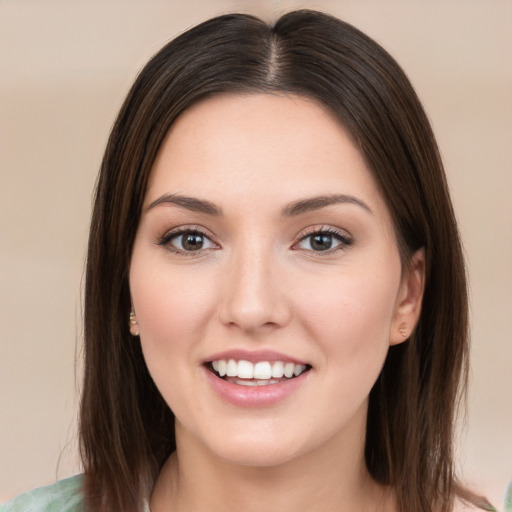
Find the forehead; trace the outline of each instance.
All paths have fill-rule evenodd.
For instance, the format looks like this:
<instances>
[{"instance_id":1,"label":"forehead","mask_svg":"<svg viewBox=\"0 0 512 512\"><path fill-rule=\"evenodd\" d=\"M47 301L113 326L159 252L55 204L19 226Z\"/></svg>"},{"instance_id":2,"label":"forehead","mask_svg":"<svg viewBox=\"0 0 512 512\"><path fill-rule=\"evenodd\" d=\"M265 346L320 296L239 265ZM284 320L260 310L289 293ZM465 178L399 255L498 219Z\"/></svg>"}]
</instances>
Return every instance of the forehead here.
<instances>
[{"instance_id":1,"label":"forehead","mask_svg":"<svg viewBox=\"0 0 512 512\"><path fill-rule=\"evenodd\" d=\"M235 197L245 197L248 201L283 202L295 200L299 196L310 196L314 194L348 194L360 196L362 200L382 206L383 200L373 177L349 133L328 109L315 100L293 95L252 94L248 95L228 95L211 98L195 104L179 117L169 131L159 151L151 172L146 204L162 193L183 193L206 196L210 200L231 200Z\"/></svg>"}]
</instances>

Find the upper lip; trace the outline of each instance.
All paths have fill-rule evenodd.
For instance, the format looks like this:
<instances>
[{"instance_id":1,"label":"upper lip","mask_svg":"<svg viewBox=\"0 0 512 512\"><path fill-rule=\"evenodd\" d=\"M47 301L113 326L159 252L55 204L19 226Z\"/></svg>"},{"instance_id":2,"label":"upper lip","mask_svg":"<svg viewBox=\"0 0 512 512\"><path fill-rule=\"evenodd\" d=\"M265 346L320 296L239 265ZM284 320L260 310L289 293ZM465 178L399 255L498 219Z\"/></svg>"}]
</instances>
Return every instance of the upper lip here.
<instances>
[{"instance_id":1,"label":"upper lip","mask_svg":"<svg viewBox=\"0 0 512 512\"><path fill-rule=\"evenodd\" d=\"M290 362L296 364L309 365L307 361L272 350L259 350L251 351L240 349L232 349L213 354L203 361L203 363L207 363L218 360L227 360L232 359L236 361L245 360L254 363L262 361L275 362L275 361Z\"/></svg>"}]
</instances>

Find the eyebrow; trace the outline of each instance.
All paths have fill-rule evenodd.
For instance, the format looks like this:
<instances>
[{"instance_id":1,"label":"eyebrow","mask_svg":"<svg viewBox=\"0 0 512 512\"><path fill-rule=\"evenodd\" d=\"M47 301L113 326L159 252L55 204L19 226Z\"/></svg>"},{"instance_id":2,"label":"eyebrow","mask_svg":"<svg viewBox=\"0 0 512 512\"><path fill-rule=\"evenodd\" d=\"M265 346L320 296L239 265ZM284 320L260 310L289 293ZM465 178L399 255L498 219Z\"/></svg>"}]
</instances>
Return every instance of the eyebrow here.
<instances>
[{"instance_id":1,"label":"eyebrow","mask_svg":"<svg viewBox=\"0 0 512 512\"><path fill-rule=\"evenodd\" d=\"M361 200L353 196L341 194L334 194L332 195L325 195L302 199L292 202L284 208L281 213L281 217L292 217L297 216L333 205L338 204L351 204L359 206L371 214L373 213L369 206ZM190 211L202 213L213 216L222 216L223 213L220 207L209 201L187 196L175 194L164 194L152 202L146 209L146 212L161 204L173 204Z\"/></svg>"},{"instance_id":2,"label":"eyebrow","mask_svg":"<svg viewBox=\"0 0 512 512\"><path fill-rule=\"evenodd\" d=\"M162 204L174 204L190 211L202 213L213 216L222 216L222 209L209 201L191 197L174 194L164 194L151 203L146 209L146 211Z\"/></svg>"},{"instance_id":3,"label":"eyebrow","mask_svg":"<svg viewBox=\"0 0 512 512\"><path fill-rule=\"evenodd\" d=\"M371 214L373 213L369 206L363 201L353 196L341 194L335 194L331 195L326 195L303 199L293 202L284 208L282 212L282 217L291 217L296 216L337 204L351 204L359 206Z\"/></svg>"}]
</instances>

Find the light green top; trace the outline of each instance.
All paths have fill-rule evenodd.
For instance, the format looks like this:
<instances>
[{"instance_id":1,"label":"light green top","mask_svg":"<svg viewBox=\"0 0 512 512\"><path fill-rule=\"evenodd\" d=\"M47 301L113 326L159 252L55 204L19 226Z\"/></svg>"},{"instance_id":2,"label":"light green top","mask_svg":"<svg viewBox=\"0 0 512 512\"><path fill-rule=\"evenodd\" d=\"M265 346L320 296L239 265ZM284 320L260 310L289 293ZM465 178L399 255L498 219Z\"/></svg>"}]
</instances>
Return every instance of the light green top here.
<instances>
[{"instance_id":1,"label":"light green top","mask_svg":"<svg viewBox=\"0 0 512 512\"><path fill-rule=\"evenodd\" d=\"M0 506L0 512L84 512L83 501L83 497L81 492L82 482L82 475L76 475L76 476L59 481L57 483L44 487L37 488L31 491L18 496L8 503ZM512 512L512 481L508 487L506 494L503 512ZM149 512L149 507L146 503L145 508L145 512ZM489 511L497 512L496 508Z\"/></svg>"},{"instance_id":2,"label":"light green top","mask_svg":"<svg viewBox=\"0 0 512 512\"><path fill-rule=\"evenodd\" d=\"M38 488L20 495L4 505L0 505L0 512L85 512L82 490L83 475L76 475L47 486ZM148 504L144 503L144 512L150 512Z\"/></svg>"},{"instance_id":3,"label":"light green top","mask_svg":"<svg viewBox=\"0 0 512 512\"><path fill-rule=\"evenodd\" d=\"M0 512L84 512L83 497L81 492L82 482L82 475L78 475L59 481L49 486L37 488L29 492L24 493L18 496L6 504L0 506Z\"/></svg>"}]
</instances>

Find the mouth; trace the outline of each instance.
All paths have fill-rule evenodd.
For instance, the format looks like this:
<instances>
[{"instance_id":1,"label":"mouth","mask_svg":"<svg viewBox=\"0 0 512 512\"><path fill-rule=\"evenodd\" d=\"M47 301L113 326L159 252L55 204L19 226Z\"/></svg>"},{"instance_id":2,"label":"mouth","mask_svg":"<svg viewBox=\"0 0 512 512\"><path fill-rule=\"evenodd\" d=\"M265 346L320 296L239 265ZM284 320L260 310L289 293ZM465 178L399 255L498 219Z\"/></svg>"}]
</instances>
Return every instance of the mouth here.
<instances>
[{"instance_id":1,"label":"mouth","mask_svg":"<svg viewBox=\"0 0 512 512\"><path fill-rule=\"evenodd\" d=\"M231 383L244 386L264 386L273 385L296 378L311 369L311 366L306 364L298 364L288 361L259 361L254 363L246 360L224 359L218 359L206 363L206 368L219 378Z\"/></svg>"}]
</instances>

